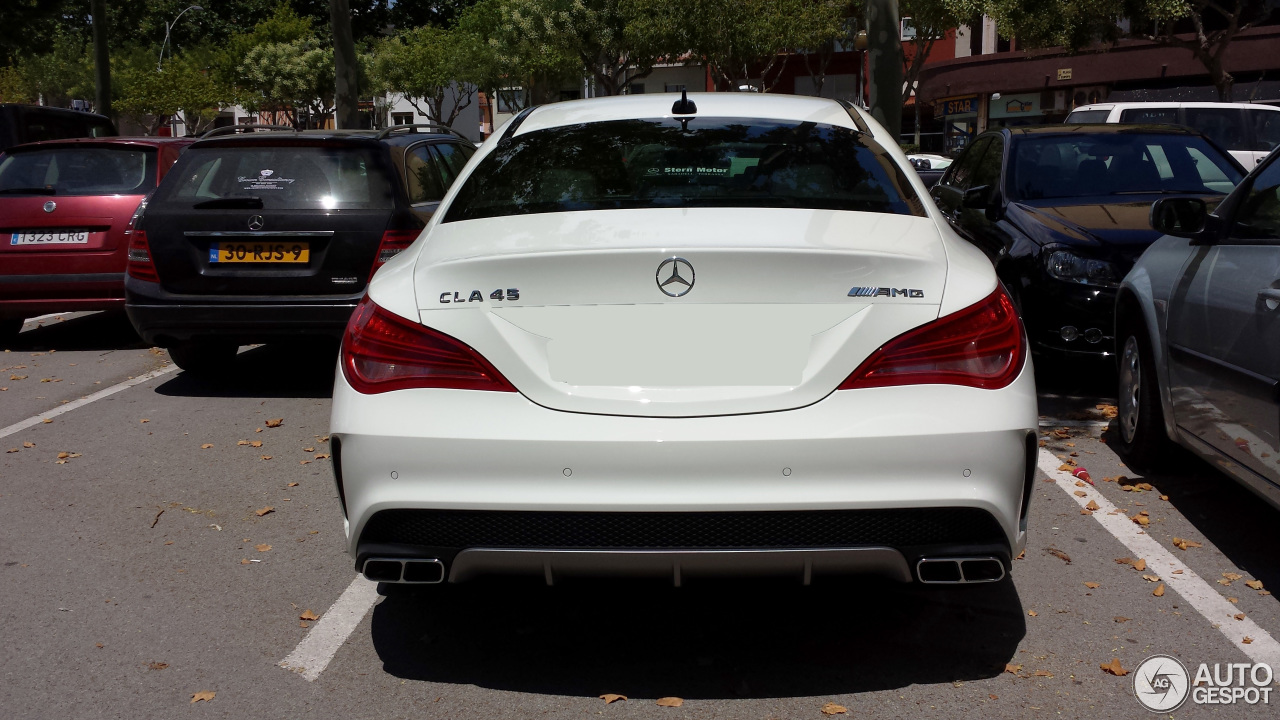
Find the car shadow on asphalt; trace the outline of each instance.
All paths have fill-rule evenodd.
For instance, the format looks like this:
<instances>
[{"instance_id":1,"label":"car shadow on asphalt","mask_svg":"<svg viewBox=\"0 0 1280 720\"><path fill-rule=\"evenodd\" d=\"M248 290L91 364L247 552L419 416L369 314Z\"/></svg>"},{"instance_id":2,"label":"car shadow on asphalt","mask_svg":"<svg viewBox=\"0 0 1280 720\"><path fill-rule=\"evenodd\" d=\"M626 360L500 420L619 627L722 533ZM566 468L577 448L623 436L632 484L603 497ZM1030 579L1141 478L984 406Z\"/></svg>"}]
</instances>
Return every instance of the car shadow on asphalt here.
<instances>
[{"instance_id":1,"label":"car shadow on asphalt","mask_svg":"<svg viewBox=\"0 0 1280 720\"><path fill-rule=\"evenodd\" d=\"M1144 475L1131 470L1129 476L1132 482L1148 482L1169 499L1169 503L1237 567L1263 582L1265 588L1280 588L1280 566L1275 559L1280 556L1280 511L1218 468L1184 448L1173 446L1161 466ZM1110 444L1117 443L1119 430L1114 421L1104 435Z\"/></svg>"},{"instance_id":2,"label":"car shadow on asphalt","mask_svg":"<svg viewBox=\"0 0 1280 720\"><path fill-rule=\"evenodd\" d=\"M390 595L373 610L372 640L386 672L403 679L475 685L498 690L572 696L618 693L635 697L679 696L686 698L784 697L838 694L994 677L1003 671L1026 631L1020 599L1012 581L963 587L929 587L862 578L816 579L811 587L779 582L718 582L674 587L633 582L594 581L548 587L506 580L430 588L412 593Z\"/></svg>"},{"instance_id":3,"label":"car shadow on asphalt","mask_svg":"<svg viewBox=\"0 0 1280 720\"><path fill-rule=\"evenodd\" d=\"M332 394L338 350L338 342L308 338L290 342L271 343L242 351L223 369L212 375L200 376L182 371L155 389L158 394L169 396L237 398L329 398Z\"/></svg>"},{"instance_id":4,"label":"car shadow on asphalt","mask_svg":"<svg viewBox=\"0 0 1280 720\"><path fill-rule=\"evenodd\" d=\"M21 332L11 341L0 345L0 351L7 349L16 352L79 351L97 351L143 349L149 347L137 334L123 311L106 311L82 314L72 317L73 313L67 313L67 319L49 322Z\"/></svg>"}]
</instances>

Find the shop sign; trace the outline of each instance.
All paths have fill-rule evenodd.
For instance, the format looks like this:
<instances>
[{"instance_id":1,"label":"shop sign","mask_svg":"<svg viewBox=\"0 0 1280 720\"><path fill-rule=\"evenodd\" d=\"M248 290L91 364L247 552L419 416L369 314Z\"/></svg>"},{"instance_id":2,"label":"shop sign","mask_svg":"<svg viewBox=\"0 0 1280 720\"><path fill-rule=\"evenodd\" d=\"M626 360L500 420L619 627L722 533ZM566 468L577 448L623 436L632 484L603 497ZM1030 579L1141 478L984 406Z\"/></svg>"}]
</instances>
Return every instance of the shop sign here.
<instances>
[{"instance_id":1,"label":"shop sign","mask_svg":"<svg viewBox=\"0 0 1280 720\"><path fill-rule=\"evenodd\" d=\"M1030 94L1004 95L997 99L991 99L989 105L989 117L994 118L1021 117L1032 116L1041 114L1040 101L1041 97L1039 93L1028 93Z\"/></svg>"},{"instance_id":2,"label":"shop sign","mask_svg":"<svg viewBox=\"0 0 1280 720\"><path fill-rule=\"evenodd\" d=\"M947 98L935 102L935 114L942 115L957 115L972 114L976 113L977 105L977 95L970 95L961 97Z\"/></svg>"}]
</instances>

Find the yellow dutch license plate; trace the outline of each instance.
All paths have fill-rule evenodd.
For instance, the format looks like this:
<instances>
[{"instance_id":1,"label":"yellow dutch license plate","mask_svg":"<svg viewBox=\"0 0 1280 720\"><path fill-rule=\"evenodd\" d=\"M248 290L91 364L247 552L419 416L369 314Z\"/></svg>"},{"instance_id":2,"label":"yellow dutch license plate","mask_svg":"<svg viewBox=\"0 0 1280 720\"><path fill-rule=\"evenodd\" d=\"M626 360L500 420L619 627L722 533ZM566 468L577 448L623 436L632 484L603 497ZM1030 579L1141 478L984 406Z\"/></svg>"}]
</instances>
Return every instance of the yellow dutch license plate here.
<instances>
[{"instance_id":1,"label":"yellow dutch license plate","mask_svg":"<svg viewBox=\"0 0 1280 720\"><path fill-rule=\"evenodd\" d=\"M210 245L209 260L212 263L309 263L309 244L305 242L221 242Z\"/></svg>"}]
</instances>

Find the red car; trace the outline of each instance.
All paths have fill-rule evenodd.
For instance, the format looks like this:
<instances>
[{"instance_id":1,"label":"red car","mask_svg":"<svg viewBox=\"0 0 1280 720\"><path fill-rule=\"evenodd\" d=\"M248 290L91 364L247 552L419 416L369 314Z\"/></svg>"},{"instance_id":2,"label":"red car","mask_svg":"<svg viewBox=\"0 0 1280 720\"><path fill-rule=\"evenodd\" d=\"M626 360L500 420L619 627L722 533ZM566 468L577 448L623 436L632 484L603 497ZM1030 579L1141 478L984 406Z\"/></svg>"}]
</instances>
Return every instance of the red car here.
<instances>
[{"instance_id":1,"label":"red car","mask_svg":"<svg viewBox=\"0 0 1280 720\"><path fill-rule=\"evenodd\" d=\"M130 137L103 137L46 141L15 146L0 154L0 343L20 332L24 319L47 313L122 308L124 303L124 275L129 244L125 230L143 198L156 186L192 138Z\"/></svg>"}]
</instances>

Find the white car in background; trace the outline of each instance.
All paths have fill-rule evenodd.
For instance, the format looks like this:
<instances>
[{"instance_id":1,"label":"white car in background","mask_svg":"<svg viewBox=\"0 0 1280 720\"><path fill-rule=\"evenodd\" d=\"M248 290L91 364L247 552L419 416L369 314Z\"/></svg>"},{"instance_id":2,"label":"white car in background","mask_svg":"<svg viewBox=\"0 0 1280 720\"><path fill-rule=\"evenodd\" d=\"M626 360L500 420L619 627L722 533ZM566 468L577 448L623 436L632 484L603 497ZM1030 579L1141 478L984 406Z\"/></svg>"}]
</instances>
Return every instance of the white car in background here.
<instances>
[{"instance_id":1,"label":"white car in background","mask_svg":"<svg viewBox=\"0 0 1280 720\"><path fill-rule=\"evenodd\" d=\"M1280 144L1280 107L1259 104L1203 102L1116 102L1080 106L1071 111L1064 122L1070 124L1105 123L1148 124L1176 124L1188 126L1200 132L1232 155L1246 171L1252 169Z\"/></svg>"},{"instance_id":2,"label":"white car in background","mask_svg":"<svg viewBox=\"0 0 1280 720\"><path fill-rule=\"evenodd\" d=\"M916 153L907 155L908 160L922 169L941 170L948 168L952 164L953 159L945 156L927 153ZM923 167L918 161L928 161L928 167Z\"/></svg>"},{"instance_id":3,"label":"white car in background","mask_svg":"<svg viewBox=\"0 0 1280 720\"><path fill-rule=\"evenodd\" d=\"M719 94L643 95L558 103L526 110L493 135L471 160L418 240L378 272L347 330L335 384L331 426L334 462L350 550L365 577L388 583L460 582L485 574L532 574L551 583L563 576L614 574L685 578L721 574L782 574L803 582L831 573L870 573L908 582L999 582L1024 546L1037 440L1036 392L1023 327L985 256L950 230L892 138L862 111L824 98Z\"/></svg>"},{"instance_id":4,"label":"white car in background","mask_svg":"<svg viewBox=\"0 0 1280 720\"><path fill-rule=\"evenodd\" d=\"M1129 464L1139 470L1168 459L1170 441L1191 449L1280 509L1280 191L1280 153L1254 170L1210 214L1203 200L1196 198L1164 198L1152 205L1152 227L1166 234L1147 249L1121 284L1117 304L1117 341L1120 348L1118 449Z\"/></svg>"}]
</instances>

